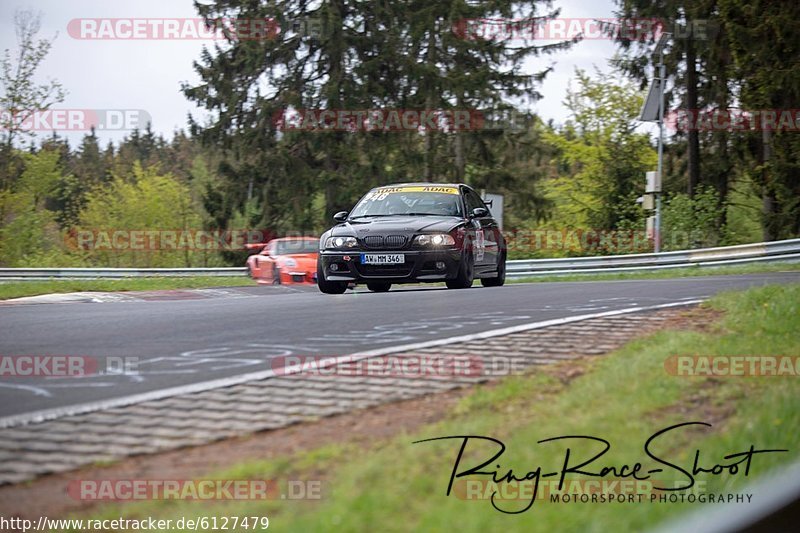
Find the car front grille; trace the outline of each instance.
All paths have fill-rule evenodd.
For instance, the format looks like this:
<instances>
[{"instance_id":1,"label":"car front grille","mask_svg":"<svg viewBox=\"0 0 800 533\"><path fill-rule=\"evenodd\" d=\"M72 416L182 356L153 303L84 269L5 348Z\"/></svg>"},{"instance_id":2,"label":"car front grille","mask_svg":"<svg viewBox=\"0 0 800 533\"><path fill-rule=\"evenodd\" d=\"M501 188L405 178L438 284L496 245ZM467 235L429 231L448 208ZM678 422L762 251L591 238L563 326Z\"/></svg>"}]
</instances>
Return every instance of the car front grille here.
<instances>
[{"instance_id":1,"label":"car front grille","mask_svg":"<svg viewBox=\"0 0 800 533\"><path fill-rule=\"evenodd\" d=\"M384 247L391 249L397 249L401 248L406 245L407 238L402 235L389 235L384 238Z\"/></svg>"},{"instance_id":2,"label":"car front grille","mask_svg":"<svg viewBox=\"0 0 800 533\"><path fill-rule=\"evenodd\" d=\"M389 235L385 237L374 235L363 237L363 242L367 248L376 249L399 249L404 247L407 242L407 237L402 235Z\"/></svg>"},{"instance_id":3,"label":"car front grille","mask_svg":"<svg viewBox=\"0 0 800 533\"><path fill-rule=\"evenodd\" d=\"M383 237L371 235L371 236L364 237L364 242L367 247L372 248L380 248L383 244Z\"/></svg>"}]
</instances>

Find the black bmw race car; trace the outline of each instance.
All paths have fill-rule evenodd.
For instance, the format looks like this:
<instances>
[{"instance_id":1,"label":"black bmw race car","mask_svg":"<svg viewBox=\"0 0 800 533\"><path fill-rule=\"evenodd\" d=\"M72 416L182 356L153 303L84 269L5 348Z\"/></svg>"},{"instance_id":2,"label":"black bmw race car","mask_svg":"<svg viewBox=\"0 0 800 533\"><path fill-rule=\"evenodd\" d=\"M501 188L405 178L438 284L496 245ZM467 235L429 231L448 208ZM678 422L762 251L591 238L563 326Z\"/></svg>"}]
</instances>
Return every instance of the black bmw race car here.
<instances>
[{"instance_id":1,"label":"black bmw race car","mask_svg":"<svg viewBox=\"0 0 800 533\"><path fill-rule=\"evenodd\" d=\"M484 286L502 286L505 280L506 245L498 225L480 196L468 186L461 184L410 183L378 187L368 192L350 212L340 212L333 216L338 223L322 235L317 265L317 285L323 293L342 294L351 283L365 283L371 291L387 292L393 284L419 282L445 282L448 288L469 288L477 277Z\"/></svg>"}]
</instances>

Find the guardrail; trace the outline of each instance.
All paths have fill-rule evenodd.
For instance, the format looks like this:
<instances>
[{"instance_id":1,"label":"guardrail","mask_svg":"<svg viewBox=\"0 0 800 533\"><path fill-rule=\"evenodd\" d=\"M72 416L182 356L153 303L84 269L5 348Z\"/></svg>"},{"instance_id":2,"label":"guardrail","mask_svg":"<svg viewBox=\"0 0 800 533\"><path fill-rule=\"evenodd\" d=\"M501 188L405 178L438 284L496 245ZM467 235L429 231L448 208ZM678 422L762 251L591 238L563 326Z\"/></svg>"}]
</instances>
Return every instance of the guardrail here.
<instances>
[{"instance_id":1,"label":"guardrail","mask_svg":"<svg viewBox=\"0 0 800 533\"><path fill-rule=\"evenodd\" d=\"M643 254L524 260L511 260L507 262L507 277L512 279L545 275L567 275L643 271L690 267L710 267L763 262L800 261L800 239L787 240L723 247ZM228 267L224 268L6 268L0 268L0 281L28 281L54 279L119 279L135 277L246 276L247 269L243 267Z\"/></svg>"},{"instance_id":2,"label":"guardrail","mask_svg":"<svg viewBox=\"0 0 800 533\"><path fill-rule=\"evenodd\" d=\"M549 259L515 260L507 261L507 278L521 278L542 275L568 275L658 270L691 267L709 267L764 262L791 261L800 261L800 239L787 240L732 246L657 253Z\"/></svg>"},{"instance_id":3,"label":"guardrail","mask_svg":"<svg viewBox=\"0 0 800 533\"><path fill-rule=\"evenodd\" d=\"M54 279L121 279L139 277L179 277L208 276L219 277L242 276L246 274L247 269L243 267L226 267L222 268L144 268L140 269L134 268L0 268L0 280L11 281L36 281Z\"/></svg>"}]
</instances>

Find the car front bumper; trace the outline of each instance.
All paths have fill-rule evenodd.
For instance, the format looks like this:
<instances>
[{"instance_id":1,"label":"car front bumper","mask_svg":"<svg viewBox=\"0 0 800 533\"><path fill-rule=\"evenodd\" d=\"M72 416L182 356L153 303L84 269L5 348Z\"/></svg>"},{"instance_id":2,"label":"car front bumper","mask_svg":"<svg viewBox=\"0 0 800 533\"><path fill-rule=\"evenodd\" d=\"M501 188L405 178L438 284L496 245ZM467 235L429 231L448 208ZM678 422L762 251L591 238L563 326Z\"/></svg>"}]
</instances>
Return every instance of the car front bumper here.
<instances>
[{"instance_id":1,"label":"car front bumper","mask_svg":"<svg viewBox=\"0 0 800 533\"><path fill-rule=\"evenodd\" d=\"M316 270L312 271L305 271L292 269L288 271L281 270L280 272L281 284L288 284L299 283L316 284Z\"/></svg>"},{"instance_id":2,"label":"car front bumper","mask_svg":"<svg viewBox=\"0 0 800 533\"><path fill-rule=\"evenodd\" d=\"M320 253L321 262L325 280L330 281L409 283L414 282L435 282L456 278L459 269L461 258L460 250L448 248L440 250L378 250L345 252L335 251L325 251ZM361 262L362 254L402 254L405 260L403 263L387 265L368 265Z\"/></svg>"}]
</instances>

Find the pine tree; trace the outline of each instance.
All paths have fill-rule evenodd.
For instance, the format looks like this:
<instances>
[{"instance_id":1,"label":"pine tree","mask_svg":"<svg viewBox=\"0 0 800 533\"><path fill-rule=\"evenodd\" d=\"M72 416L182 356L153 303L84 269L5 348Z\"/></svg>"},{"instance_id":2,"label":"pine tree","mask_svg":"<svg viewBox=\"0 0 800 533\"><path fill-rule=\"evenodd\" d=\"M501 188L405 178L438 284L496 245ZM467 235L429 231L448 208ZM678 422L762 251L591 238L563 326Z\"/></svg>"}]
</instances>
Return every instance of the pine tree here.
<instances>
[{"instance_id":1,"label":"pine tree","mask_svg":"<svg viewBox=\"0 0 800 533\"><path fill-rule=\"evenodd\" d=\"M194 66L202 82L183 88L186 96L216 116L209 124L192 123L192 131L225 151L225 163L220 169L237 208L255 196L262 204L265 224L277 225L308 220L317 199L323 199L327 214L349 207L366 188L389 180L464 180L467 166L481 154L479 132L431 131L380 132L376 131L280 131L272 117L289 109L349 109L488 110L507 107L511 98L537 98L535 87L545 73L523 74L522 62L533 55L561 50L571 43L556 43L542 47L512 37L483 39L462 33L467 20L533 18L548 1L445 2L329 0L310 7L307 2L239 2L221 0L195 5L209 24L225 19L264 19L278 22L281 31L270 39L230 40L204 52Z\"/></svg>"}]
</instances>

